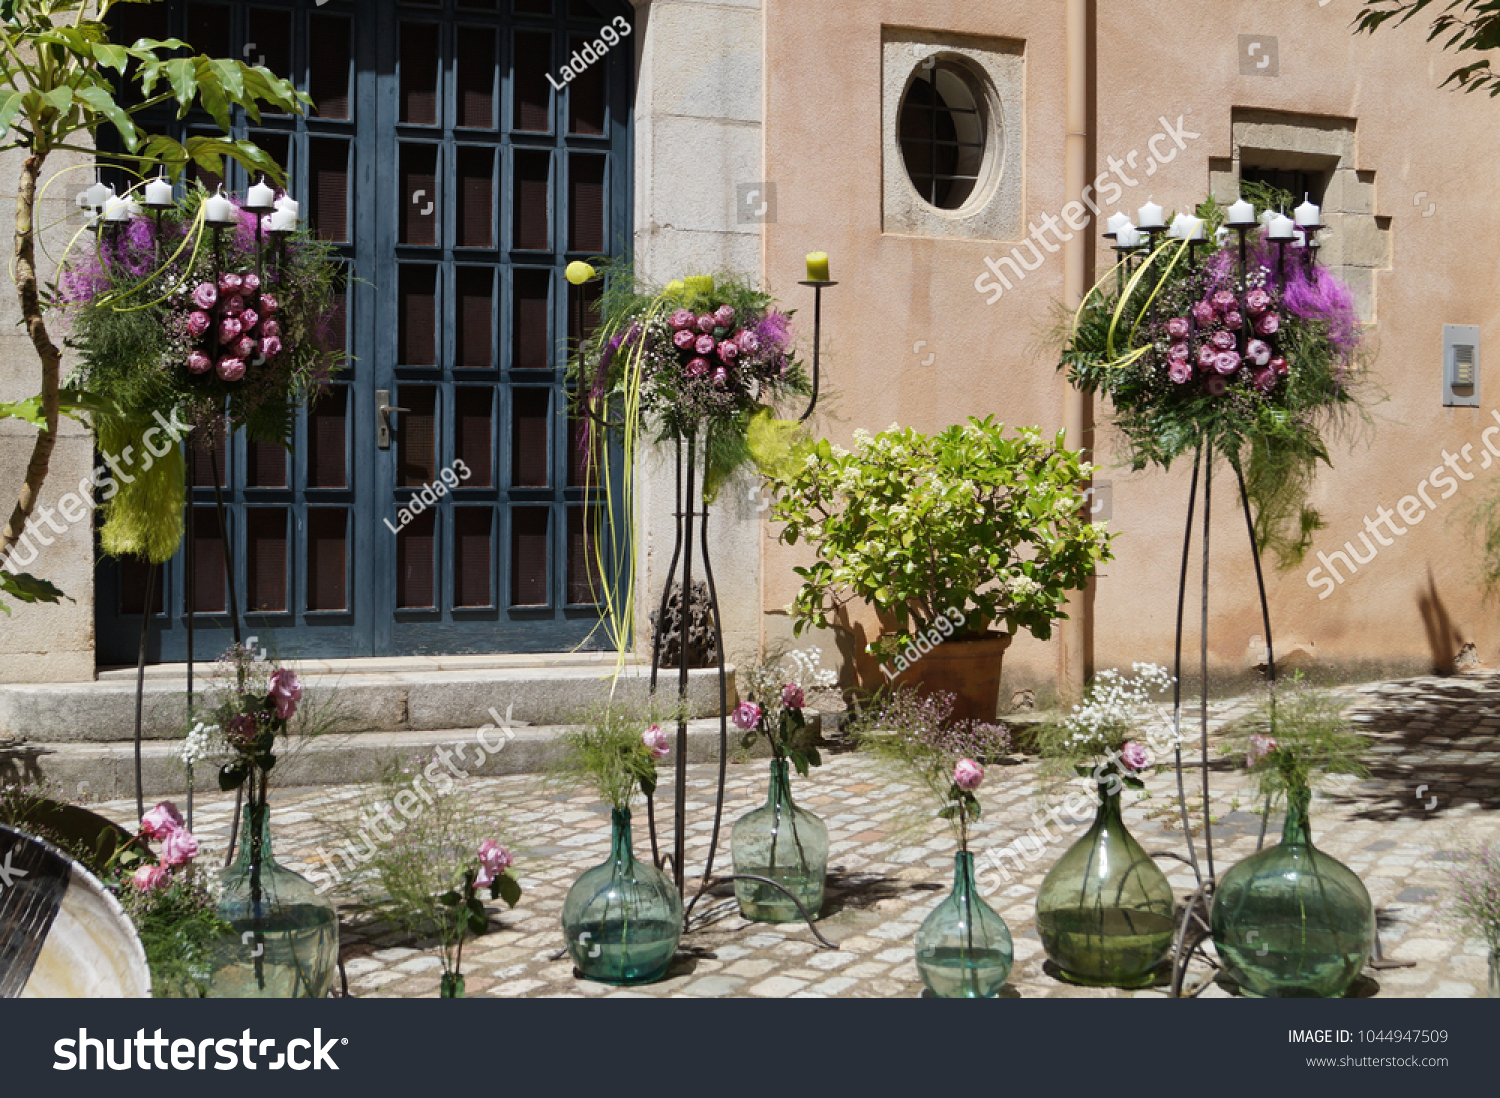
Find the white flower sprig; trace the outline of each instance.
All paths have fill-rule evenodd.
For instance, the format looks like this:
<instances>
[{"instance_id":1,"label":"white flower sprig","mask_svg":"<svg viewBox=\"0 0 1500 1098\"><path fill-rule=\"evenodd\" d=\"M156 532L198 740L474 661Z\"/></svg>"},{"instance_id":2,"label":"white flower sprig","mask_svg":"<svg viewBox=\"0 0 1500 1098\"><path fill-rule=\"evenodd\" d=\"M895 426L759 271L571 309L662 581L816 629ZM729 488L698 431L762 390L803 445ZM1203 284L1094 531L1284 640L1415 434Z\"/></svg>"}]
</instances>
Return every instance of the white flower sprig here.
<instances>
[{"instance_id":1,"label":"white flower sprig","mask_svg":"<svg viewBox=\"0 0 1500 1098\"><path fill-rule=\"evenodd\" d=\"M180 760L185 766L196 766L208 760L218 758L229 754L228 746L222 735L219 724L206 724L200 721L196 723L193 729L183 741L177 753Z\"/></svg>"},{"instance_id":2,"label":"white flower sprig","mask_svg":"<svg viewBox=\"0 0 1500 1098\"><path fill-rule=\"evenodd\" d=\"M1152 695L1170 688L1176 680L1164 667L1148 663L1134 663L1134 675L1128 677L1113 669L1101 670L1095 677L1084 705L1074 705L1072 714L1064 722L1071 753L1100 756L1119 750L1126 742L1140 737L1143 726L1161 716Z\"/></svg>"}]
</instances>

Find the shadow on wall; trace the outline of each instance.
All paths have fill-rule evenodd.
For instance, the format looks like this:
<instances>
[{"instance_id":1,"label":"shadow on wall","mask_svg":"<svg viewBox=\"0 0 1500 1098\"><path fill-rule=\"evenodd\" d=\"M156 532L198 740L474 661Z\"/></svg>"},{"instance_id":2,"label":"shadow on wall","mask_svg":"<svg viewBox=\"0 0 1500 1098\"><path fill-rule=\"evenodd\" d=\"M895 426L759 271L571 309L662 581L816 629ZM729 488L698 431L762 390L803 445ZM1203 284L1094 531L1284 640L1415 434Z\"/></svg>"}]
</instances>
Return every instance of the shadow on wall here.
<instances>
[{"instance_id":1,"label":"shadow on wall","mask_svg":"<svg viewBox=\"0 0 1500 1098\"><path fill-rule=\"evenodd\" d=\"M1456 657L1463 643L1463 635L1454 625L1451 617L1436 588L1432 572L1429 565L1426 590L1419 594L1417 600L1432 656L1432 673L1436 675L1451 675L1454 671Z\"/></svg>"}]
</instances>

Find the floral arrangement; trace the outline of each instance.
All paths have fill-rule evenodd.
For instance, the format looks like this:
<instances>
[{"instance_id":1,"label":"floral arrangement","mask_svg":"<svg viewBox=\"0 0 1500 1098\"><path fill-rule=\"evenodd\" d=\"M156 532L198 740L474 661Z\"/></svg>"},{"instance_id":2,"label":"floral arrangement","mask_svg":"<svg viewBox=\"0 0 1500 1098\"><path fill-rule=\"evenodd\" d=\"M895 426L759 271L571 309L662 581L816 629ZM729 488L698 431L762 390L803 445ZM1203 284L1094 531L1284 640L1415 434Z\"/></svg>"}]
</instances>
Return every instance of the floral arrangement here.
<instances>
[{"instance_id":1,"label":"floral arrangement","mask_svg":"<svg viewBox=\"0 0 1500 1098\"><path fill-rule=\"evenodd\" d=\"M748 461L770 461L775 406L810 390L804 372L794 356L790 314L779 311L771 297L740 279L699 276L672 283L659 292L641 293L629 268L615 267L605 271L599 325L570 364L581 408L593 427L607 421L613 410L623 412L627 429L643 423L657 441L694 438L705 461L704 499L712 499L726 478ZM581 263L570 269L569 278L583 282L596 276L593 268Z\"/></svg>"},{"instance_id":2,"label":"floral arrangement","mask_svg":"<svg viewBox=\"0 0 1500 1098\"><path fill-rule=\"evenodd\" d=\"M1269 685L1256 711L1230 731L1225 742L1225 751L1244 758L1244 765L1268 802L1282 795L1306 794L1321 776L1347 775L1358 779L1369 775L1362 760L1370 745L1366 737L1353 731L1342 700L1332 693L1312 687L1299 672L1287 680Z\"/></svg>"},{"instance_id":3,"label":"floral arrangement","mask_svg":"<svg viewBox=\"0 0 1500 1098\"><path fill-rule=\"evenodd\" d=\"M1083 703L1074 705L1070 714L1061 721L1038 729L1038 746L1047 759L1106 788L1107 795L1116 795L1122 786L1138 790L1144 788L1140 775L1176 743L1171 725L1154 696L1172 687L1176 679L1164 668L1156 664L1135 663L1130 676L1112 668L1099 671L1087 689Z\"/></svg>"},{"instance_id":4,"label":"floral arrangement","mask_svg":"<svg viewBox=\"0 0 1500 1098\"><path fill-rule=\"evenodd\" d=\"M795 681L787 681L787 669L778 661L769 661L742 671L747 690L747 698L739 704L732 714L733 723L743 732L742 747L749 748L758 737L764 737L770 746L774 760L790 762L800 775L807 776L810 767L822 765L817 747L806 740L806 723L803 715L806 699L804 688ZM826 689L836 683L836 673L819 668L815 654L798 651L787 656L810 687Z\"/></svg>"},{"instance_id":5,"label":"floral arrangement","mask_svg":"<svg viewBox=\"0 0 1500 1098\"><path fill-rule=\"evenodd\" d=\"M1491 952L1491 997L1495 994L1495 982L1498 974L1496 954L1500 954L1500 843L1491 842L1486 844L1472 843L1459 848L1449 873L1450 890L1443 906L1444 917L1462 934L1483 939Z\"/></svg>"},{"instance_id":6,"label":"floral arrangement","mask_svg":"<svg viewBox=\"0 0 1500 1098\"><path fill-rule=\"evenodd\" d=\"M1318 269L1306 246L1281 247L1255 231L1242 261L1237 238L1222 227L1223 211L1210 200L1197 210L1220 241L1201 262L1189 256L1189 241L1169 239L1136 261L1129 258L1091 290L1064 330L1060 365L1076 388L1109 397L1131 467L1169 466L1178 456L1206 444L1245 474L1261 546L1275 548L1284 565L1298 561L1322 520L1305 505L1317 462L1329 461L1322 432L1356 404L1356 367L1362 346L1361 328L1349 288L1331 272ZM1262 204L1288 196L1259 194Z\"/></svg>"},{"instance_id":7,"label":"floral arrangement","mask_svg":"<svg viewBox=\"0 0 1500 1098\"><path fill-rule=\"evenodd\" d=\"M1093 469L1078 452L1064 448L1062 436L1047 441L1036 428L1020 428L1013 434L986 416L929 436L896 425L876 436L856 429L852 452L820 440L791 473L771 479L775 497L770 517L785 524L779 538L788 545L804 541L816 548L817 562L793 570L804 582L789 608L797 630L830 626L840 607L857 598L894 617L901 631L919 635L937 627L960 638L982 635L993 623L1048 639L1053 621L1063 618L1067 593L1084 588L1099 563L1111 559L1110 536L1102 524L1088 522L1080 485Z\"/></svg>"},{"instance_id":8,"label":"floral arrangement","mask_svg":"<svg viewBox=\"0 0 1500 1098\"><path fill-rule=\"evenodd\" d=\"M981 818L982 807L975 793L985 778L984 764L1009 752L1010 734L1006 726L974 720L954 722L950 718L955 700L952 694L937 692L920 698L913 687L898 688L883 704L862 713L853 726L856 743L917 781L939 806L936 816L948 822L961 849L967 853L970 826Z\"/></svg>"},{"instance_id":9,"label":"floral arrangement","mask_svg":"<svg viewBox=\"0 0 1500 1098\"><path fill-rule=\"evenodd\" d=\"M275 764L276 737L284 735L303 698L303 686L295 673L272 660L261 660L250 647L234 643L219 657L215 688L210 692L208 710L213 723L197 722L179 754L186 761L197 762L227 754L229 760L220 767L218 781L221 791L235 790L259 774L260 796L264 797L266 777ZM252 780L252 799L256 791Z\"/></svg>"},{"instance_id":10,"label":"floral arrangement","mask_svg":"<svg viewBox=\"0 0 1500 1098\"><path fill-rule=\"evenodd\" d=\"M580 725L565 737L566 751L561 766L562 776L568 779L582 779L593 785L603 800L617 810L627 810L638 788L648 799L654 794L657 782L657 762L669 755L671 750L667 734L657 722L642 730L639 717L618 707L600 706L586 714Z\"/></svg>"},{"instance_id":11,"label":"floral arrangement","mask_svg":"<svg viewBox=\"0 0 1500 1098\"><path fill-rule=\"evenodd\" d=\"M233 228L209 231L203 218L206 193L200 187L160 217L135 216L125 223L103 223L88 247L72 249L64 260L52 300L72 326L66 343L80 353L80 364L70 383L103 399L111 410L93 412L101 451L119 456L138 441L155 411L197 431L199 445L207 445L220 421L232 432L242 427L250 439L289 446L297 409L317 396L343 359L336 328L343 322L334 297L341 270L329 246L303 232L269 234L269 221L240 208ZM106 499L105 550L168 559L180 540L184 485L181 461L160 460L131 467L132 480L117 478L117 493Z\"/></svg>"},{"instance_id":12,"label":"floral arrangement","mask_svg":"<svg viewBox=\"0 0 1500 1098\"><path fill-rule=\"evenodd\" d=\"M457 997L462 987L462 956L464 943L469 936L482 934L488 929L489 917L478 895L479 888L487 889L490 899L503 898L509 907L514 907L521 897L521 887L509 871L514 861L508 849L490 838L479 846L475 862L464 869L461 884L437 897L445 913L442 921L443 993L443 997Z\"/></svg>"}]
</instances>

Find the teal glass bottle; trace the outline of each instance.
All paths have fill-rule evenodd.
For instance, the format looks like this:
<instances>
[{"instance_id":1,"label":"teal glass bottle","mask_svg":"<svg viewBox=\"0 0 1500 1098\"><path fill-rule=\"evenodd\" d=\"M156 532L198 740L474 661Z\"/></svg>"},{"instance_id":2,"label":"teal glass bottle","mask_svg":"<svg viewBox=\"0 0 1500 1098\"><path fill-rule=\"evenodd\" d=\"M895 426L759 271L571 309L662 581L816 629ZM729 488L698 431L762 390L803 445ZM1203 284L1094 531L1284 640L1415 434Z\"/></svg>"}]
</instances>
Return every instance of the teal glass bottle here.
<instances>
[{"instance_id":1,"label":"teal glass bottle","mask_svg":"<svg viewBox=\"0 0 1500 1098\"><path fill-rule=\"evenodd\" d=\"M731 851L735 874L753 875L775 880L796 896L810 916L816 917L824 900L829 843L826 825L814 814L796 806L791 795L788 761L776 758L771 764L771 775L766 803L737 820L731 832ZM796 921L803 918L794 902L781 889L756 881L736 880L735 889L741 912L748 919L773 923Z\"/></svg>"},{"instance_id":2,"label":"teal glass bottle","mask_svg":"<svg viewBox=\"0 0 1500 1098\"><path fill-rule=\"evenodd\" d=\"M1051 867L1037 895L1037 928L1047 954L1068 981L1091 986L1144 987L1153 984L1170 952L1174 934L1174 894L1164 874L1127 830L1122 819L1119 783L1101 782L1098 788L1099 805L1093 826Z\"/></svg>"},{"instance_id":3,"label":"teal glass bottle","mask_svg":"<svg viewBox=\"0 0 1500 1098\"><path fill-rule=\"evenodd\" d=\"M221 892L218 915L234 929L216 951L215 968L208 990L209 998L323 998L328 995L337 966L339 953L338 917L332 900L318 893L307 879L276 862L272 852L269 805L248 803L235 863L220 873Z\"/></svg>"},{"instance_id":4,"label":"teal glass bottle","mask_svg":"<svg viewBox=\"0 0 1500 1098\"><path fill-rule=\"evenodd\" d=\"M1289 791L1287 814L1280 843L1246 858L1225 873L1215 890L1210 920L1216 950L1227 971L1246 995L1257 997L1341 997L1366 963L1374 944L1375 918L1368 892L1354 871L1312 845L1309 820L1310 791L1303 788Z\"/></svg>"},{"instance_id":5,"label":"teal glass bottle","mask_svg":"<svg viewBox=\"0 0 1500 1098\"><path fill-rule=\"evenodd\" d=\"M611 852L607 861L584 872L569 890L562 910L562 924L567 947L578 971L586 978L605 983L622 985L650 983L662 977L673 959L683 930L684 914L681 898L671 880L651 863L637 860L633 852L630 810L617 808L612 814Z\"/></svg>"},{"instance_id":6,"label":"teal glass bottle","mask_svg":"<svg viewBox=\"0 0 1500 1098\"><path fill-rule=\"evenodd\" d=\"M976 886L973 854L965 850L956 853L953 889L924 920L915 939L917 969L925 986L938 998L986 998L998 995L1009 975L1014 959L1012 938L1004 920L985 903Z\"/></svg>"}]
</instances>

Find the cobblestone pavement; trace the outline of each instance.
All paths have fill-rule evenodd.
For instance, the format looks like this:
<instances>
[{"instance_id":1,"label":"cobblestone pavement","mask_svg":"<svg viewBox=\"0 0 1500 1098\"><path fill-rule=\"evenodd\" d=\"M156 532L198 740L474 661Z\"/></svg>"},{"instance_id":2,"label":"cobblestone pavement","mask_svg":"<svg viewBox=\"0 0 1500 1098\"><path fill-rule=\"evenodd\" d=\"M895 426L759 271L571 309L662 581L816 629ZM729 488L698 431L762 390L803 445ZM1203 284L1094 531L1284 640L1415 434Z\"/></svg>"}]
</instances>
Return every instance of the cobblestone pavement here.
<instances>
[{"instance_id":1,"label":"cobblestone pavement","mask_svg":"<svg viewBox=\"0 0 1500 1098\"><path fill-rule=\"evenodd\" d=\"M831 840L829 893L819 927L839 948L821 949L803 924L775 926L744 921L726 887L703 898L666 980L626 991L577 979L561 950L560 910L571 881L608 854L609 812L590 792L567 793L532 775L467 781L476 802L503 814L525 894L517 908L492 907L491 930L466 946L464 965L469 996L760 996L907 997L922 994L911 944L919 924L951 884L954 843L925 802L866 757L833 750L822 768L792 782L798 803L825 819ZM1487 952L1481 940L1462 941L1436 916L1446 877L1445 852L1459 842L1500 836L1500 674L1477 673L1344 688L1360 726L1374 736L1370 780L1331 787L1314 796L1314 841L1360 874L1375 904L1386 959L1416 962L1410 967L1367 969L1358 993L1402 997L1481 997L1486 994ZM991 767L980 795L986 811L971 840L991 905L1004 917L1015 939L1016 961L1006 993L1021 997L1162 996L1163 988L1133 992L1072 986L1050 975L1034 923L1034 895L1046 871L1090 823L1061 817L1062 834L1004 882L986 855L1035 825L1038 806L1037 760L1020 757ZM441 967L430 943L411 942L363 919L339 892L343 917L342 955L352 996L435 996ZM350 813L367 791L357 787L272 791L277 858L299 869L335 846L338 816ZM1214 856L1219 873L1254 851L1261 824L1243 777L1226 759L1211 761ZM1173 768L1164 765L1147 780L1148 796L1127 795L1126 823L1149 852L1185 854ZM764 802L768 767L762 759L730 765L719 864L726 865L728 828L738 816ZM708 849L716 766L689 768L689 866L701 866ZM195 821L208 865L222 859L233 802L218 795L200 800ZM1186 863L1160 859L1180 901L1191 895L1196 881ZM1249 702L1239 699L1211 706L1211 727L1249 711ZM100 806L106 815L133 824L133 803L117 801ZM670 783L664 777L657 819L671 819ZM637 852L648 849L641 810L637 810ZM1187 772L1190 799L1200 775ZM1228 994L1210 984L1206 998Z\"/></svg>"}]
</instances>

